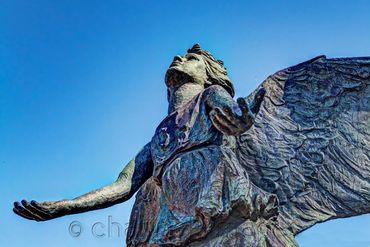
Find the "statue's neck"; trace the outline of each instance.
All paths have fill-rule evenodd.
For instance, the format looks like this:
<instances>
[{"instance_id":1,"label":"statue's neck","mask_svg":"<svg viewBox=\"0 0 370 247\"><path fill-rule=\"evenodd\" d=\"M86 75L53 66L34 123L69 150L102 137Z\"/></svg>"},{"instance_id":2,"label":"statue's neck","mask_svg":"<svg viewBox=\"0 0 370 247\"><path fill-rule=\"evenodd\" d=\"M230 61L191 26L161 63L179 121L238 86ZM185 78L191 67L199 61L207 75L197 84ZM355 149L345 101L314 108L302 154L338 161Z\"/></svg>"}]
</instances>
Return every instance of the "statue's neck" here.
<instances>
[{"instance_id":1,"label":"statue's neck","mask_svg":"<svg viewBox=\"0 0 370 247\"><path fill-rule=\"evenodd\" d=\"M186 104L188 102L198 94L202 92L204 90L204 86L199 84L191 83L187 83L182 85L170 94L168 114L169 114Z\"/></svg>"}]
</instances>

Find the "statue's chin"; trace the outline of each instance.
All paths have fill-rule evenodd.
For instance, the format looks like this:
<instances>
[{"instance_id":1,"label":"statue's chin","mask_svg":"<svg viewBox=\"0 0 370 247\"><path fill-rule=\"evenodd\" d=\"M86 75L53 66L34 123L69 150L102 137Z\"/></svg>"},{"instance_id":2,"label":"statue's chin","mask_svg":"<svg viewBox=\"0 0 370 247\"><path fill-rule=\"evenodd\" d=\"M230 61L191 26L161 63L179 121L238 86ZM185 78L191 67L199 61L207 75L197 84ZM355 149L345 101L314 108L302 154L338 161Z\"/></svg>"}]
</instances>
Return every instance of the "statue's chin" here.
<instances>
[{"instance_id":1,"label":"statue's chin","mask_svg":"<svg viewBox=\"0 0 370 247\"><path fill-rule=\"evenodd\" d=\"M180 67L175 66L169 68L166 73L165 80L167 87L178 87L185 83L187 83L195 80L189 75L183 71L182 71Z\"/></svg>"}]
</instances>

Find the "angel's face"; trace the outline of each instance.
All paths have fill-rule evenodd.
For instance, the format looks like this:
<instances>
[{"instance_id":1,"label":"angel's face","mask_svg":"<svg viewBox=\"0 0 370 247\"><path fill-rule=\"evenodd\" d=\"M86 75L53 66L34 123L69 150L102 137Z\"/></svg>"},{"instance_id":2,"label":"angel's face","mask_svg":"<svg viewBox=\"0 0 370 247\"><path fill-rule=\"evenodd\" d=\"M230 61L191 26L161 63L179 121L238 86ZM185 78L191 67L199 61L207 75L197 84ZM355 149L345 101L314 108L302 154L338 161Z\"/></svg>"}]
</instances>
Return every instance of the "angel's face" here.
<instances>
[{"instance_id":1,"label":"angel's face","mask_svg":"<svg viewBox=\"0 0 370 247\"><path fill-rule=\"evenodd\" d=\"M166 79L165 77L166 84L169 89L176 89L186 83L192 83L199 84L203 86L207 80L206 65L204 60L202 56L194 53L189 53L184 56L175 56L169 68L166 73Z\"/></svg>"}]
</instances>

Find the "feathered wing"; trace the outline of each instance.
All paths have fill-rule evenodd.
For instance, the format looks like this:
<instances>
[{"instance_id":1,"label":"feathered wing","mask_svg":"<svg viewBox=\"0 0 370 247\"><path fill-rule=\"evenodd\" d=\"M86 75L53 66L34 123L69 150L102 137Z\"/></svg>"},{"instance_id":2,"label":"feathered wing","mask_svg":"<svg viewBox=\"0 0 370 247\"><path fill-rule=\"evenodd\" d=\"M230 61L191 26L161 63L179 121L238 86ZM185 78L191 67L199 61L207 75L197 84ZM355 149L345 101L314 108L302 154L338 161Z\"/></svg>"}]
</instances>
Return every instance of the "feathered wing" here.
<instances>
[{"instance_id":1,"label":"feathered wing","mask_svg":"<svg viewBox=\"0 0 370 247\"><path fill-rule=\"evenodd\" d=\"M254 126L238 138L238 158L248 172L253 183L264 190L277 195L279 199L279 224L296 234L319 222L335 218L354 216L370 212L370 57L358 58L328 59L324 55L303 63L280 71L267 78L261 85L266 89L266 95ZM253 93L245 99L250 102L255 97Z\"/></svg>"}]
</instances>

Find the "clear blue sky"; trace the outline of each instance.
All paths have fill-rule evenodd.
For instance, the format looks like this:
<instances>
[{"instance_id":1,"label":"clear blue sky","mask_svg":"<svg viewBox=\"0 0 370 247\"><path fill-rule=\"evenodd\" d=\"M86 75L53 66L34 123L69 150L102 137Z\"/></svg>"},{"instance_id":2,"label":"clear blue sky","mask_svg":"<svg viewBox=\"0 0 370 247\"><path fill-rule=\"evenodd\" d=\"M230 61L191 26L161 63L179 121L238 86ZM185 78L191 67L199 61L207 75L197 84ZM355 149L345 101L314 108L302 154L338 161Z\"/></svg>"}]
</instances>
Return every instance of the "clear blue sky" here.
<instances>
[{"instance_id":1,"label":"clear blue sky","mask_svg":"<svg viewBox=\"0 0 370 247\"><path fill-rule=\"evenodd\" d=\"M169 1L99 1L1 0L0 5L0 209L0 246L72 246L124 246L124 238L115 236L97 238L92 235L91 226L96 222L104 223L105 228L99 225L98 234L107 233L109 216L124 226L128 221L132 201L103 210L61 218L49 222L39 223L24 220L12 213L12 202L19 199L54 200L74 197L112 182L117 176L121 169L151 137L157 125L166 114L167 108L164 74L174 55L184 53L194 42L199 42L218 58L224 61L235 84L237 96L246 96L268 75L278 70L322 54L332 57L370 56L370 2L365 0L305 1ZM314 227L299 236L297 241L303 246L370 247L370 216L365 216L329 222ZM73 220L78 220L84 229L78 239L70 236L68 226Z\"/></svg>"}]
</instances>

